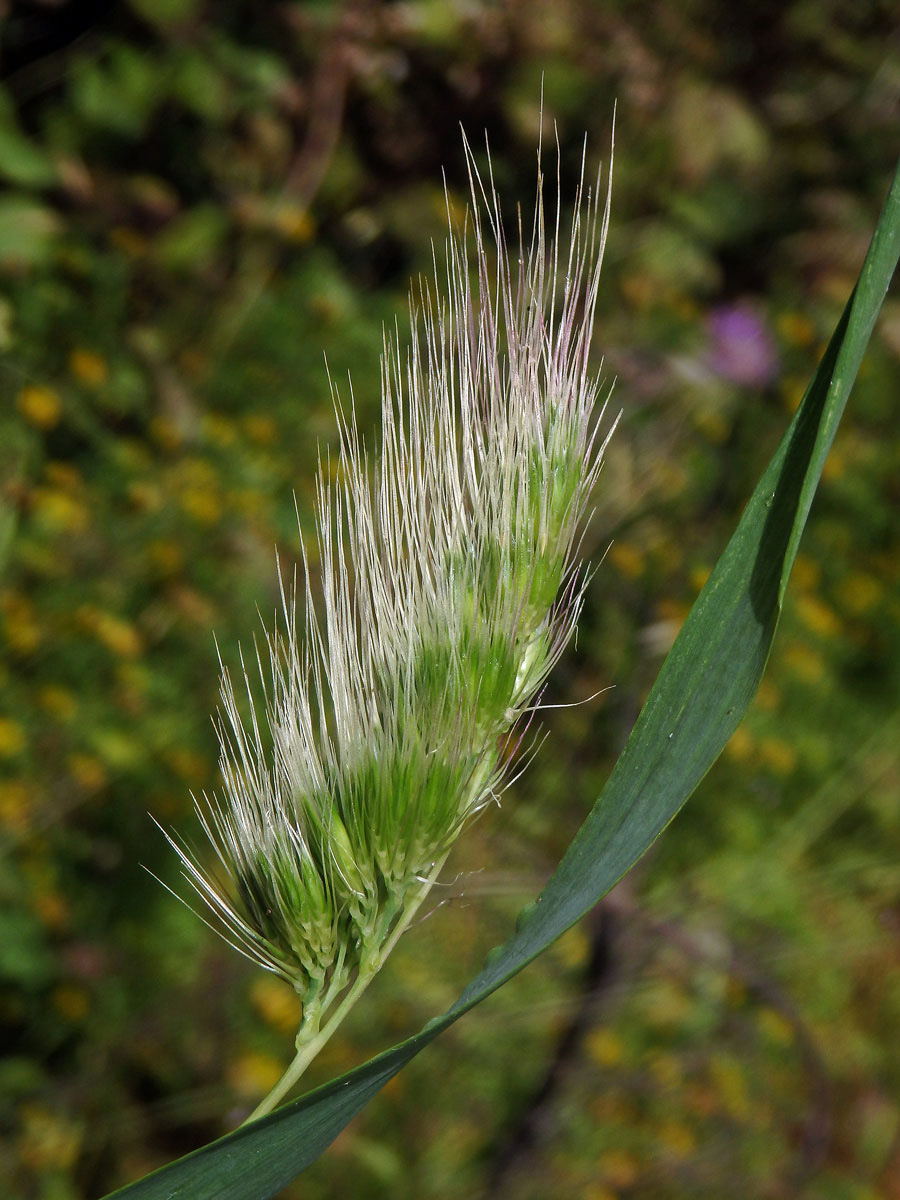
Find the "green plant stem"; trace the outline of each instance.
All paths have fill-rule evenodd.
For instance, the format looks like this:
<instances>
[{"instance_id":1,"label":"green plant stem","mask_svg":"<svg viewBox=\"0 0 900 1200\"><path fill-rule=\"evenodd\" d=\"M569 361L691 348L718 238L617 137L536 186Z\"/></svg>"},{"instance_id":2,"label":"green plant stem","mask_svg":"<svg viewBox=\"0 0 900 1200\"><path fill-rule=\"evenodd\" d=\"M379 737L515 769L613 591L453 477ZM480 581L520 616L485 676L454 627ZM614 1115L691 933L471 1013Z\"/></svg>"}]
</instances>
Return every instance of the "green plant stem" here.
<instances>
[{"instance_id":1,"label":"green plant stem","mask_svg":"<svg viewBox=\"0 0 900 1200\"><path fill-rule=\"evenodd\" d=\"M250 1115L245 1123L251 1122L273 1110L279 1102L301 1077L309 1064L321 1050L368 985L375 972L366 973L360 972L353 984L331 1016L309 1041L305 1042L298 1050L293 1060L278 1082Z\"/></svg>"},{"instance_id":2,"label":"green plant stem","mask_svg":"<svg viewBox=\"0 0 900 1200\"><path fill-rule=\"evenodd\" d=\"M298 1047L296 1055L281 1078L243 1123L250 1123L271 1112L300 1079L308 1066L322 1049L362 995L413 919L434 885L447 857L446 853L434 866L429 876L424 879L405 907L401 917L383 944L360 966L356 979L330 1016L311 1038Z\"/></svg>"}]
</instances>

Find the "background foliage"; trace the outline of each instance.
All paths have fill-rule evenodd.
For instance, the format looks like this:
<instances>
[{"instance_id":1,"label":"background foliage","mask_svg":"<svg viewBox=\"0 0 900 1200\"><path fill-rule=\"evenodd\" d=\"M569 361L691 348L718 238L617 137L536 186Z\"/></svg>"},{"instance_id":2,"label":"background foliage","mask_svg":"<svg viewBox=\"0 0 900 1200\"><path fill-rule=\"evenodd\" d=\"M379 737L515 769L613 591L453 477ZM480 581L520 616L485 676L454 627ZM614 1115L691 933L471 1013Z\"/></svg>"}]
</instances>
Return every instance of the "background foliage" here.
<instances>
[{"instance_id":1,"label":"background foliage","mask_svg":"<svg viewBox=\"0 0 900 1200\"><path fill-rule=\"evenodd\" d=\"M599 790L669 644L797 401L857 273L896 154L900 93L899 23L890 3L569 3L205 4L197 0L7 5L0 35L0 560L0 1131L0 1191L55 1200L97 1195L231 1128L280 1073L298 1017L290 990L242 963L140 868L178 886L174 861L146 814L190 830L190 790L214 785L215 630L226 663L275 605L274 544L288 566L296 552L294 502L308 527L317 448L334 437L322 350L338 382L350 367L363 429L375 420L381 323L404 309L408 276L428 268L445 220L441 168L455 205L466 193L457 122L490 136L498 185L507 199L531 199L542 72L547 124L559 122L564 182L573 180L586 130L591 162L607 152L613 99L618 99L616 186L600 342L625 415L605 468L587 546L600 567L574 649L553 679L549 703L568 703L615 683L601 699L546 714L549 742L503 806L468 833L447 875L446 902L408 938L313 1076L324 1079L411 1031L448 1003L550 871ZM889 300L810 522L769 674L749 719L653 856L583 926L415 1061L285 1196L717 1197L735 1177L748 1197L896 1198L900 1165L898 925L900 631L896 392L900 370L900 306Z\"/></svg>"}]
</instances>

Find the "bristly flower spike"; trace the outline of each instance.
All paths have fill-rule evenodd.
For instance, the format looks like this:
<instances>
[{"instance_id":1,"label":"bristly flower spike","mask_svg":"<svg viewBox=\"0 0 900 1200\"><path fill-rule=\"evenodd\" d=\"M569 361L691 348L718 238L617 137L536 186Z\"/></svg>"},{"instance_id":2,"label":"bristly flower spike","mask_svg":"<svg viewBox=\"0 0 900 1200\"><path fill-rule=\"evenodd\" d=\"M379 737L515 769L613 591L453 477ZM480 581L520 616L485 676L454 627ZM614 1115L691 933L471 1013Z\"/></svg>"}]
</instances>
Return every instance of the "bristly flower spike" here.
<instances>
[{"instance_id":1,"label":"bristly flower spike","mask_svg":"<svg viewBox=\"0 0 900 1200\"><path fill-rule=\"evenodd\" d=\"M584 155L568 244L561 246L559 178L552 231L548 234L539 151L535 214L528 237L518 217L518 257L510 259L491 167L483 177L464 138L473 208L461 231L450 222L445 268L412 296L409 347L384 334L381 451L370 465L355 423L334 392L341 451L338 473L321 463L317 488L317 534L321 600L314 599L307 548L302 545L302 587L281 588L285 627L273 630L256 660L262 699L244 671L245 704L225 670L218 727L223 783L221 796L201 796L196 809L216 855L212 869L189 847L171 839L188 879L212 914L212 923L238 950L291 983L304 1002L295 1060L253 1117L268 1111L284 1096L360 995L425 900L461 828L497 796L505 781L508 733L534 706L536 697L574 631L588 577L577 562L578 539L608 439L600 438L600 381L588 362L609 216L609 192L586 186Z\"/></svg>"}]
</instances>

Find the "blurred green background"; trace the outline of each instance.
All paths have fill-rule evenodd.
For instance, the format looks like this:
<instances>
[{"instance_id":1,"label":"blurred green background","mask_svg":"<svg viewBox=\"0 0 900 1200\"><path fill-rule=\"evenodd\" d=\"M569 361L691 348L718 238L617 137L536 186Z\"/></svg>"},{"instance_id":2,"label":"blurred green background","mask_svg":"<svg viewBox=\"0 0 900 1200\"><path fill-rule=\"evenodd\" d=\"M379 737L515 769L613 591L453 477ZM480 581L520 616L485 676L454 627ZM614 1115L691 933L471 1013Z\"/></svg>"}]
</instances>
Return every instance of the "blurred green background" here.
<instances>
[{"instance_id":1,"label":"blurred green background","mask_svg":"<svg viewBox=\"0 0 900 1200\"><path fill-rule=\"evenodd\" d=\"M900 20L894 0L504 0L408 0L394 3L0 0L0 1193L25 1200L93 1198L233 1128L287 1063L299 1012L291 991L222 944L143 869L186 894L173 857L148 815L191 835L191 791L216 786L216 638L228 665L276 608L275 546L288 569L298 556L295 510L310 529L317 452L336 441L323 353L339 384L350 369L362 429L375 429L382 323L405 313L408 277L427 270L445 227L442 169L454 207L467 199L459 122L476 144L488 130L497 184L509 207L532 200L543 76L545 140L558 123L563 186L571 194L586 133L591 170L607 153L617 100L615 189L597 349L624 415L608 456L585 549L599 566L574 646L552 679L548 704L598 698L544 715L548 739L530 770L460 843L434 912L412 932L310 1078L324 1080L406 1035L448 1004L547 876L596 797L665 654L798 400L853 284L900 146ZM900 301L889 299L813 510L769 672L749 717L684 813L598 913L415 1061L284 1197L575 1198L740 1197L884 1200L900 1197L900 522Z\"/></svg>"}]
</instances>

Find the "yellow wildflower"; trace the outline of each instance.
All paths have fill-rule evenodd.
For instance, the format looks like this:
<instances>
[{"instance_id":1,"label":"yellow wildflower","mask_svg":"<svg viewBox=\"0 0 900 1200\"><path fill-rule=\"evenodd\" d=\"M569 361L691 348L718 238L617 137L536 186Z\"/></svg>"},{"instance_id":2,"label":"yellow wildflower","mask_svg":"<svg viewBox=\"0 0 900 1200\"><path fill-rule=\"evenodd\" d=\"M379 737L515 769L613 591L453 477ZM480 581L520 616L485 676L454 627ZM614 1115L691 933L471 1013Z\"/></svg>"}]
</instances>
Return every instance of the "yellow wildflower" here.
<instances>
[{"instance_id":1,"label":"yellow wildflower","mask_svg":"<svg viewBox=\"0 0 900 1200\"><path fill-rule=\"evenodd\" d=\"M69 356L69 368L73 376L82 384L87 387L96 388L105 383L108 377L109 370L107 362L98 353L85 349L74 349Z\"/></svg>"},{"instance_id":2,"label":"yellow wildflower","mask_svg":"<svg viewBox=\"0 0 900 1200\"><path fill-rule=\"evenodd\" d=\"M0 717L0 757L13 757L19 754L24 750L26 743L24 731L19 723L9 718Z\"/></svg>"},{"instance_id":3,"label":"yellow wildflower","mask_svg":"<svg viewBox=\"0 0 900 1200\"><path fill-rule=\"evenodd\" d=\"M59 393L50 387L39 385L28 385L21 390L17 398L17 407L24 417L32 424L41 429L50 430L58 424L62 411L62 403Z\"/></svg>"}]
</instances>

